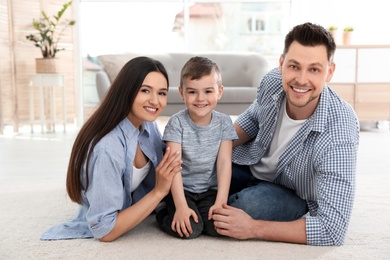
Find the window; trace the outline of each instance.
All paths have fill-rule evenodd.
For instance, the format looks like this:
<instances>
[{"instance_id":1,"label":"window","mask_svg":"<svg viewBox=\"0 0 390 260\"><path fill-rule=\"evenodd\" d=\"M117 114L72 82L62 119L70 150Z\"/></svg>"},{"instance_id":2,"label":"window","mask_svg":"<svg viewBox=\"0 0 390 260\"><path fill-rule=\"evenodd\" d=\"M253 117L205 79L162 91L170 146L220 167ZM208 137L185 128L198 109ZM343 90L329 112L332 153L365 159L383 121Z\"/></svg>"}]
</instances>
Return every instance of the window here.
<instances>
[{"instance_id":1,"label":"window","mask_svg":"<svg viewBox=\"0 0 390 260\"><path fill-rule=\"evenodd\" d=\"M81 52L83 59L84 104L94 106L99 102L94 84L94 77L99 65L96 56L103 54L110 54L130 52L148 53L153 52L177 52L248 51L257 52L269 56L271 60L274 55L278 56L282 51L284 34L289 30L290 1L273 1L268 1L114 1L81 1L79 19Z\"/></svg>"}]
</instances>

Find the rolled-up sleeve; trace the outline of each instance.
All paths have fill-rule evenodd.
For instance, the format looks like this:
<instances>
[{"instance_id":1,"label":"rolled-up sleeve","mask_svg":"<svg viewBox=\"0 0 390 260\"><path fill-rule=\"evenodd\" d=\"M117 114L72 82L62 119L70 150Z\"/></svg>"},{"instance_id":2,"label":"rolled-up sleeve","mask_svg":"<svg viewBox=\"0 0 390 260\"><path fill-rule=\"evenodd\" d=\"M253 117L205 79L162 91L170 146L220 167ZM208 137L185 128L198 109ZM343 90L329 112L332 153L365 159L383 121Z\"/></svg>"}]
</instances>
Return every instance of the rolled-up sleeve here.
<instances>
[{"instance_id":1,"label":"rolled-up sleeve","mask_svg":"<svg viewBox=\"0 0 390 260\"><path fill-rule=\"evenodd\" d=\"M108 234L113 228L115 226L118 213L122 209L125 202L124 189L122 178L123 173L126 166L122 155L105 149L95 149L91 158L89 170L89 175L90 177L88 190L85 194L85 198L89 206L86 214L86 218L90 230L95 238L99 239Z\"/></svg>"},{"instance_id":2,"label":"rolled-up sleeve","mask_svg":"<svg viewBox=\"0 0 390 260\"><path fill-rule=\"evenodd\" d=\"M256 137L257 134L259 129L259 124L257 120L256 121L257 118L256 111L258 111L258 104L256 99L250 106L250 107L243 112L236 120L235 123L239 126L252 138Z\"/></svg>"},{"instance_id":3,"label":"rolled-up sleeve","mask_svg":"<svg viewBox=\"0 0 390 260\"><path fill-rule=\"evenodd\" d=\"M330 146L331 148L327 151L319 168L317 179L317 205L316 214L311 216L306 217L306 223L307 243L311 245L328 246L334 246L343 245L350 219L353 205L355 192L355 177L357 150L357 143L348 143L343 143Z\"/></svg>"}]
</instances>

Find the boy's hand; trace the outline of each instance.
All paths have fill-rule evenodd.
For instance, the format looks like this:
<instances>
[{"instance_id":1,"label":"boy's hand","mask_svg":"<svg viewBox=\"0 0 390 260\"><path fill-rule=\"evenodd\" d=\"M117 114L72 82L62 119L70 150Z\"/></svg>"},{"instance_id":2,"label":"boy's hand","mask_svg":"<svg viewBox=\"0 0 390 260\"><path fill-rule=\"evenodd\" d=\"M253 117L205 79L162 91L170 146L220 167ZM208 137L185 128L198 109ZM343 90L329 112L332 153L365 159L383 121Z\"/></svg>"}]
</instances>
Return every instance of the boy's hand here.
<instances>
[{"instance_id":1,"label":"boy's hand","mask_svg":"<svg viewBox=\"0 0 390 260\"><path fill-rule=\"evenodd\" d=\"M197 224L198 222L198 217L194 210L188 207L180 209L176 209L172 223L171 227L173 231L177 232L182 238L183 236L189 237L191 233L192 235L192 229L190 219L191 216Z\"/></svg>"},{"instance_id":2,"label":"boy's hand","mask_svg":"<svg viewBox=\"0 0 390 260\"><path fill-rule=\"evenodd\" d=\"M222 208L222 202L221 204L215 203L214 205L210 207L208 214L208 220L211 220L213 215L213 212L215 209Z\"/></svg>"}]
</instances>

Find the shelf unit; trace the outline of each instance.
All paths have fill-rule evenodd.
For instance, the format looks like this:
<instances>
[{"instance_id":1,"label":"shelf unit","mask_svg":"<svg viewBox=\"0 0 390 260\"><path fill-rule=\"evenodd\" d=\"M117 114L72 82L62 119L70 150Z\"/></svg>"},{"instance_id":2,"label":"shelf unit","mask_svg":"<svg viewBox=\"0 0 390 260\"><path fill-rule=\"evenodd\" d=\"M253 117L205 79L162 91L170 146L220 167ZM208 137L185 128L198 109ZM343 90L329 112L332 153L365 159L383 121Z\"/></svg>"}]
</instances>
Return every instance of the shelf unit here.
<instances>
[{"instance_id":1,"label":"shelf unit","mask_svg":"<svg viewBox=\"0 0 390 260\"><path fill-rule=\"evenodd\" d=\"M387 63L390 58L390 45L341 45L337 47L335 56L336 70L335 75L329 84L331 88L335 90L343 99L353 106L360 121L382 121L390 119L390 69Z\"/></svg>"}]
</instances>

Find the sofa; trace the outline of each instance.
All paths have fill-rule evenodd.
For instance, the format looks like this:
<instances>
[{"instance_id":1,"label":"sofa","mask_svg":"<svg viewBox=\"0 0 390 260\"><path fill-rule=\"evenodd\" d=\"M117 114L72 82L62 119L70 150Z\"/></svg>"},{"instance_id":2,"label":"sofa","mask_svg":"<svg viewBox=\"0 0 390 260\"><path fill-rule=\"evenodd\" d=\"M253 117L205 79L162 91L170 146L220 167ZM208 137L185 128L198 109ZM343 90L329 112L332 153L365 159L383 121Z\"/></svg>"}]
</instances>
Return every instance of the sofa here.
<instances>
[{"instance_id":1,"label":"sofa","mask_svg":"<svg viewBox=\"0 0 390 260\"><path fill-rule=\"evenodd\" d=\"M167 71L169 79L168 105L161 115L166 116L170 116L182 109L185 108L184 103L178 91L181 70L184 64L193 56L202 56L207 57L217 64L221 72L224 89L223 95L215 110L231 115L239 115L252 103L256 96L257 88L262 78L269 69L266 59L261 55L257 53L247 52L215 52L211 53L157 53L153 54L137 53L113 54L101 55L97 57L102 65L102 70L96 74L96 84L98 95L101 100L124 64L134 57L141 56L147 56L158 60L163 64Z\"/></svg>"}]
</instances>

